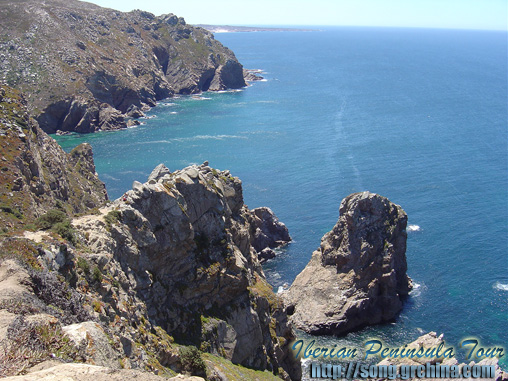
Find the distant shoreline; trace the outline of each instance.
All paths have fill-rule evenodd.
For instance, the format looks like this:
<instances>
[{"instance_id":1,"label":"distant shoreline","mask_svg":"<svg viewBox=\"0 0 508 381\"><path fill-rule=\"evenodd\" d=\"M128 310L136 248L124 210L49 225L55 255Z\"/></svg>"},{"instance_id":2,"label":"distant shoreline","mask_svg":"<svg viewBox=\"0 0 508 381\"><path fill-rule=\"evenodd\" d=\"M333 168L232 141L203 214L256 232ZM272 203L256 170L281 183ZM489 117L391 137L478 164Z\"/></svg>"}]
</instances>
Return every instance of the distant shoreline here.
<instances>
[{"instance_id":1,"label":"distant shoreline","mask_svg":"<svg viewBox=\"0 0 508 381\"><path fill-rule=\"evenodd\" d=\"M299 32L304 31L308 32L313 31L318 31L315 29L289 28L260 27L240 26L219 25L197 24L194 26L203 28L213 33L220 33L243 32Z\"/></svg>"}]
</instances>

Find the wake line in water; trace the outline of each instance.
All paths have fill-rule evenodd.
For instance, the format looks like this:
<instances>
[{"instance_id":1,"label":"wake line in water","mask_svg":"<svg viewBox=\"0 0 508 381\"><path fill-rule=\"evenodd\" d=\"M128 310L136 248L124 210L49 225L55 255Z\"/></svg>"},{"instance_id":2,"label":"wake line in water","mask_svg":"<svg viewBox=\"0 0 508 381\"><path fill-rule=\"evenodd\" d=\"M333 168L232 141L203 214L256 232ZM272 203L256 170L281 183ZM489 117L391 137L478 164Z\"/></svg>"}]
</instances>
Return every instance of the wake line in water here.
<instances>
[{"instance_id":1,"label":"wake line in water","mask_svg":"<svg viewBox=\"0 0 508 381\"><path fill-rule=\"evenodd\" d=\"M143 142L139 142L136 144L168 144L185 142L201 140L214 140L237 139L249 139L245 136L231 135L197 135L197 136L182 138L176 138L164 140L159 140Z\"/></svg>"},{"instance_id":2,"label":"wake line in water","mask_svg":"<svg viewBox=\"0 0 508 381\"><path fill-rule=\"evenodd\" d=\"M345 157L339 153L339 146L345 149L346 157L349 164L349 168L345 168L347 172L352 171L353 177L355 183L356 191L364 190L365 188L362 181L362 175L355 162L354 152L352 151L350 143L351 139L346 135L347 131L343 123L343 119L348 105L348 100L344 95L340 100L340 105L339 109L335 114L333 122L333 131L334 129L333 143L336 148L331 154L330 160L333 167L337 161L338 157Z\"/></svg>"}]
</instances>

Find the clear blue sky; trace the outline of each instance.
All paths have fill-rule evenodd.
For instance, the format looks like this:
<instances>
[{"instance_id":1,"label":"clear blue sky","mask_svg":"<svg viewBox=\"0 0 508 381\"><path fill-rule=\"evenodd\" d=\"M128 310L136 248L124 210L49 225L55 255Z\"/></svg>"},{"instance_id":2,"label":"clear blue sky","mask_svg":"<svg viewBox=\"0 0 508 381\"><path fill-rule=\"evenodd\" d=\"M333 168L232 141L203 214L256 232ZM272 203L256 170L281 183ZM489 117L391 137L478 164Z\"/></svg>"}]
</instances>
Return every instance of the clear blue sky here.
<instances>
[{"instance_id":1,"label":"clear blue sky","mask_svg":"<svg viewBox=\"0 0 508 381\"><path fill-rule=\"evenodd\" d=\"M267 25L340 25L373 26L429 27L438 28L489 29L507 30L508 18L508 0L235 0L156 0L150 1L128 0L93 0L89 2L123 11L138 9L149 11L157 15L165 13L174 13L185 18L187 22L192 24Z\"/></svg>"}]
</instances>

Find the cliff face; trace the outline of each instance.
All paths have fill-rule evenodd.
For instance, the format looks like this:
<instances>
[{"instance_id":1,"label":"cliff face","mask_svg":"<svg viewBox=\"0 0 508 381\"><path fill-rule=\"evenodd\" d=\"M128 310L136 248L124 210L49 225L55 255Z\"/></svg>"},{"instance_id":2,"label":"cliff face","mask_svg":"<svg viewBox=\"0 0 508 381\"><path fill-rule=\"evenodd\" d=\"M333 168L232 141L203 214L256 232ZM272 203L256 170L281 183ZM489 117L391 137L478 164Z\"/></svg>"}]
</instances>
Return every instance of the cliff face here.
<instances>
[{"instance_id":1,"label":"cliff face","mask_svg":"<svg viewBox=\"0 0 508 381\"><path fill-rule=\"evenodd\" d=\"M206 351L221 355L235 363L258 369L268 369L278 374L288 374L294 379L299 378L299 364L292 357L289 345L294 337L281 301L274 295L271 287L266 281L255 250L251 244L254 239L249 221L254 215L243 203L241 182L227 171L216 171L205 164L170 173L167 169L159 167L145 184L135 182L132 189L108 207L109 213L115 213L120 223L111 224L110 232L106 233L104 219L97 217L86 217L72 222L84 238L83 242L94 254L94 261L100 265L103 272L110 273L123 284L136 291L137 297L146 306L149 319L181 342L196 345ZM117 313L115 303L111 303L106 312L109 317Z\"/></svg>"},{"instance_id":2,"label":"cliff face","mask_svg":"<svg viewBox=\"0 0 508 381\"><path fill-rule=\"evenodd\" d=\"M296 278L285 296L288 309L292 314L290 318L296 327L313 334L343 334L367 325L376 324L393 319L402 307L402 300L408 293L412 285L406 274L407 267L405 254L407 217L404 211L384 197L367 192L351 194L343 200L340 206L340 217L333 229L322 238L320 249L314 252L308 265Z\"/></svg>"},{"instance_id":3,"label":"cliff face","mask_svg":"<svg viewBox=\"0 0 508 381\"><path fill-rule=\"evenodd\" d=\"M211 169L206 163L170 173L163 165L157 167L144 185L137 182L122 197L92 214L72 219L72 244L63 242L53 231L24 234L32 240L16 237L0 238L0 284L5 281L0 291L0 329L0 343L9 350L5 358L10 368L4 375L13 374L20 368L38 360L21 356L26 345L33 345L30 337L49 325L57 343L65 343L58 357L116 369L123 367L146 369L166 374L185 371L212 379L252 379L251 371L235 369L236 376L224 376L236 363L287 379L300 380L302 369L289 348L294 335L282 302L265 279L254 244L261 250L266 248L258 239L262 230L265 238L272 236L268 227L277 222L277 231L284 227L269 210L251 211L243 204L241 181L228 172ZM40 349L42 359L57 350L50 346ZM189 353L182 345L193 346L202 350ZM250 221L255 221L257 228L252 227ZM9 259L19 260L22 266ZM271 378L264 372L263 379Z\"/></svg>"},{"instance_id":4,"label":"cliff face","mask_svg":"<svg viewBox=\"0 0 508 381\"><path fill-rule=\"evenodd\" d=\"M70 214L81 213L104 204L108 198L104 185L96 176L91 146L85 143L77 147L69 154L65 153L58 144L39 128L37 124L29 115L24 98L18 91L6 86L0 86L0 184L0 221L6 230L29 223L46 211L57 206Z\"/></svg>"},{"instance_id":5,"label":"cliff face","mask_svg":"<svg viewBox=\"0 0 508 381\"><path fill-rule=\"evenodd\" d=\"M42 129L49 133L59 130L66 131L89 132L127 127L126 117L139 116L157 101L175 93L189 94L207 90L220 90L245 86L242 67L232 52L214 39L211 33L203 29L187 25L183 19L170 14L157 17L147 12L137 11L125 13L74 0L66 1L60 0L40 1L32 0L10 1L1 0L0 5L0 78L26 93L29 108L38 121Z\"/></svg>"}]
</instances>

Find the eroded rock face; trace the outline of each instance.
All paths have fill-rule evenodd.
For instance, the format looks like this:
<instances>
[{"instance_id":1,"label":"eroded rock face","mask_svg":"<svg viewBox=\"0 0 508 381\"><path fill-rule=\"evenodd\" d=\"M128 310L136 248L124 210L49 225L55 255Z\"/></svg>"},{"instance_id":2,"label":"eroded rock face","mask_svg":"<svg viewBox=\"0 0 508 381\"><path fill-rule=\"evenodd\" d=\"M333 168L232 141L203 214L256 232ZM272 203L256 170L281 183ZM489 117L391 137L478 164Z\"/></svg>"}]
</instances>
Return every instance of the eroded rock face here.
<instances>
[{"instance_id":1,"label":"eroded rock face","mask_svg":"<svg viewBox=\"0 0 508 381\"><path fill-rule=\"evenodd\" d=\"M241 181L226 171L218 171L205 164L171 172L163 166L157 166L147 183L134 182L133 188L111 204L104 213L116 216L118 222L105 229L105 220L100 217L89 216L74 220L73 224L82 235L83 242L93 254L93 259L104 273L111 274L122 286L135 291L135 298L143 305L151 322L163 328L179 342L197 345L212 353L219 354L236 363L259 369L268 369L277 373L279 367L288 378L299 379L301 372L299 362L292 356L289 346L295 335L288 324L282 301L274 293L265 278L253 245L252 227L249 222L256 218L263 225L263 212L259 216L248 210L243 201ZM122 314L115 310L116 298L106 298L112 309L107 315ZM277 220L272 213L267 213L273 220ZM127 317L132 312L125 311Z\"/></svg>"},{"instance_id":2,"label":"eroded rock face","mask_svg":"<svg viewBox=\"0 0 508 381\"><path fill-rule=\"evenodd\" d=\"M270 208L266 207L261 207L251 210L249 222L250 222L251 229L252 245L257 252L258 258L261 262L274 258L277 254L272 249L286 245L291 239L287 227L278 219Z\"/></svg>"},{"instance_id":3,"label":"eroded rock face","mask_svg":"<svg viewBox=\"0 0 508 381\"><path fill-rule=\"evenodd\" d=\"M406 273L407 267L405 253L407 216L400 206L394 204L384 197L368 192L351 194L343 200L340 206L340 217L333 229L322 238L320 248L314 252L308 265L297 277L285 296L287 308L292 315L290 319L296 327L313 334L342 334L368 325L381 323L393 319L402 307L402 301L411 288L411 282Z\"/></svg>"},{"instance_id":4,"label":"eroded rock face","mask_svg":"<svg viewBox=\"0 0 508 381\"><path fill-rule=\"evenodd\" d=\"M85 142L68 154L50 137L38 127L37 122L30 117L24 97L17 91L3 84L0 88L4 95L0 105L0 179L0 195L2 207L0 218L4 226L10 228L25 222L33 222L33 218L58 205L70 214L81 213L102 205L108 200L104 184L100 181L96 173L91 146Z\"/></svg>"},{"instance_id":5,"label":"eroded rock face","mask_svg":"<svg viewBox=\"0 0 508 381\"><path fill-rule=\"evenodd\" d=\"M31 0L3 1L0 11L0 18L4 21L0 27L0 53L5 59L0 60L0 73L9 83L27 94L29 108L45 132L53 133L58 130L65 131L89 132L125 128L128 122L124 118L142 114L131 112L133 107L142 111L154 106L158 100L177 94L193 94L203 91L245 87L243 68L231 51L215 40L212 34L204 29L187 25L183 19L171 14L156 16L148 12L137 10L126 13L75 0L52 0L43 2Z\"/></svg>"}]
</instances>

